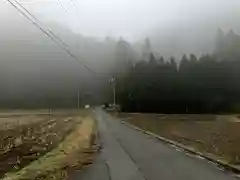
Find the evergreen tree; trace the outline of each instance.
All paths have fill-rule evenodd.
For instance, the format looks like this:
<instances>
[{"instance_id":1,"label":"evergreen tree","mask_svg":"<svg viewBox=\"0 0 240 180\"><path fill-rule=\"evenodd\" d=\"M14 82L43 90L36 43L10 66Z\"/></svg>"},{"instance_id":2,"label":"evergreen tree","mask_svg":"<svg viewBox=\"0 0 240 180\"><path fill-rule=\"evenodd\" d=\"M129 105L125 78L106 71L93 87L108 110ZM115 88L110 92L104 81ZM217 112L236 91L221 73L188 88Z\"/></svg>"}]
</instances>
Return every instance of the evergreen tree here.
<instances>
[{"instance_id":1,"label":"evergreen tree","mask_svg":"<svg viewBox=\"0 0 240 180\"><path fill-rule=\"evenodd\" d=\"M151 66L157 66L157 63L155 58L152 52L151 54L150 52L149 63Z\"/></svg>"}]
</instances>

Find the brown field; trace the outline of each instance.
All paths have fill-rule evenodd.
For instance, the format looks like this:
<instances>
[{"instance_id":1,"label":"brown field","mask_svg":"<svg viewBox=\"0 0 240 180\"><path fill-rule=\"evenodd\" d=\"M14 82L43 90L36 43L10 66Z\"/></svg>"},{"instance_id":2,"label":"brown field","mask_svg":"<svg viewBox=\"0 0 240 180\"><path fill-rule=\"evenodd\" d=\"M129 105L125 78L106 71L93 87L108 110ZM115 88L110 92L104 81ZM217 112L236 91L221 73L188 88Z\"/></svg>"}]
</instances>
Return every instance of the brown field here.
<instances>
[{"instance_id":1,"label":"brown field","mask_svg":"<svg viewBox=\"0 0 240 180\"><path fill-rule=\"evenodd\" d=\"M0 177L3 177L4 173L18 171L33 161L37 159L53 149L61 142L62 142L67 135L75 128L77 124L80 124L82 119L90 113L84 110L58 110L52 111L51 115L48 114L48 110L36 110L32 111L22 110L16 111L1 111L0 114Z\"/></svg>"},{"instance_id":2,"label":"brown field","mask_svg":"<svg viewBox=\"0 0 240 180\"><path fill-rule=\"evenodd\" d=\"M55 179L60 180L67 180L76 169L80 169L87 165L89 165L93 160L95 153L98 149L97 146L93 146L94 143L97 137L96 125L94 120L90 114L88 116L81 118L81 123L78 123L72 131L68 134L64 140L57 145L57 147L31 163L20 170L16 172L11 172L6 174L4 179L7 180L51 180Z\"/></svg>"},{"instance_id":3,"label":"brown field","mask_svg":"<svg viewBox=\"0 0 240 180\"><path fill-rule=\"evenodd\" d=\"M149 114L132 114L120 113L119 116L126 121L135 125L143 129L147 130L164 137L194 148L201 152L205 153L209 153L215 155L224 160L236 165L240 165L240 121L239 116L235 115L183 115Z\"/></svg>"}]
</instances>

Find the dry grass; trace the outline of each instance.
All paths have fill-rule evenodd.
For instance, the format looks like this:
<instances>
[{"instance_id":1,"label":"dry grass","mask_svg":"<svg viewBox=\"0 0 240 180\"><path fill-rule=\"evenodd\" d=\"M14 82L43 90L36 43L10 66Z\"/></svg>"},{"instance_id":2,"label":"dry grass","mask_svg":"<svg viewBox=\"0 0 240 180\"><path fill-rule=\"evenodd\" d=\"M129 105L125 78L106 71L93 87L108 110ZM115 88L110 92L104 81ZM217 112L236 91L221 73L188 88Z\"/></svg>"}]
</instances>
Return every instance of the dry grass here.
<instances>
[{"instance_id":1,"label":"dry grass","mask_svg":"<svg viewBox=\"0 0 240 180\"><path fill-rule=\"evenodd\" d=\"M70 167L76 167L82 166L86 163L89 163L90 156L89 152L91 147L93 134L95 130L95 124L92 118L88 117L88 118L83 119L81 123L76 126L74 131L73 131L66 137L64 141L60 143L57 147L50 152L45 155L19 171L15 173L8 173L4 179L7 180L24 180L43 179L47 180L54 179L65 179L67 175L67 169Z\"/></svg>"},{"instance_id":2,"label":"dry grass","mask_svg":"<svg viewBox=\"0 0 240 180\"><path fill-rule=\"evenodd\" d=\"M119 116L125 119L125 121L129 122L141 128L155 133L167 138L181 143L192 147L202 152L214 154L230 163L238 165L240 162L240 119L236 116L196 115L170 115L136 114L123 114L123 113Z\"/></svg>"},{"instance_id":3,"label":"dry grass","mask_svg":"<svg viewBox=\"0 0 240 180\"><path fill-rule=\"evenodd\" d=\"M33 115L10 116L9 115L7 116L0 115L0 131L3 130L12 129L17 127L22 126L39 122L43 120L44 120L44 119L43 115L41 118L41 116Z\"/></svg>"},{"instance_id":4,"label":"dry grass","mask_svg":"<svg viewBox=\"0 0 240 180\"><path fill-rule=\"evenodd\" d=\"M90 115L90 110L74 110L62 111L60 110L56 111L50 116L43 113L43 109L38 112L32 111L23 111L17 112L18 114L10 115L9 112L0 112L0 177L3 177L5 173L10 172L14 172L18 171L33 161L44 155L53 149L73 130L76 125L80 123L82 119ZM42 115L33 115L34 113L40 114ZM25 115L30 114L32 115Z\"/></svg>"},{"instance_id":5,"label":"dry grass","mask_svg":"<svg viewBox=\"0 0 240 180\"><path fill-rule=\"evenodd\" d=\"M16 128L3 130L0 131L0 139L1 143L0 156L0 176L9 171L17 171L46 153L57 146L65 137L65 136L71 132L74 126L78 120L78 118L68 117L56 117L52 116L50 117L46 117L42 120L35 123L27 124L28 125L17 126Z\"/></svg>"}]
</instances>

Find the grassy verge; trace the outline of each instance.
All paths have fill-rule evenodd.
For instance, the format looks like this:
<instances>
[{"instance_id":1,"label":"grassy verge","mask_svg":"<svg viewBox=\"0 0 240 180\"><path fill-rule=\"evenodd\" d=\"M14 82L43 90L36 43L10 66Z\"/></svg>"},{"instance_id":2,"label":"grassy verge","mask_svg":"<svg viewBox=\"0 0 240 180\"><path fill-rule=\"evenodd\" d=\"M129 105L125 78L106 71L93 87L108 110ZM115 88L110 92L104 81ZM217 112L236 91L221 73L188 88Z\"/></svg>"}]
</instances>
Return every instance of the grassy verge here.
<instances>
[{"instance_id":1,"label":"grassy verge","mask_svg":"<svg viewBox=\"0 0 240 180\"><path fill-rule=\"evenodd\" d=\"M129 123L139 127L145 130L150 131L156 134L171 140L173 140L182 144L193 148L200 152L208 154L212 154L229 163L236 165L240 165L240 146L238 142L240 141L240 120L237 116L209 115L171 115L161 114L163 115L151 114L127 114L123 113L119 116Z\"/></svg>"},{"instance_id":2,"label":"grassy verge","mask_svg":"<svg viewBox=\"0 0 240 180\"><path fill-rule=\"evenodd\" d=\"M43 179L47 180L54 179L67 179L67 172L69 168L79 167L79 168L86 164L88 164L91 159L91 148L93 137L93 133L94 135L96 129L94 121L91 117L86 117L80 121L82 122L77 125L73 131L54 149L22 169L17 172L13 173L7 173L4 180L26 180Z\"/></svg>"}]
</instances>

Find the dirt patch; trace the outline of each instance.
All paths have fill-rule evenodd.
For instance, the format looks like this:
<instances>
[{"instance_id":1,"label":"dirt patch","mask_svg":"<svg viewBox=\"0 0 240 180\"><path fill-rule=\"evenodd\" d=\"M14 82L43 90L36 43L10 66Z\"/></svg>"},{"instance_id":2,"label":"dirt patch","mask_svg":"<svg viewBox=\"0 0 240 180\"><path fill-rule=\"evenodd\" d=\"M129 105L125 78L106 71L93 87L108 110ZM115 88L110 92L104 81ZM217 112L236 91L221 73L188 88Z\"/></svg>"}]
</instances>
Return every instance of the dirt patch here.
<instances>
[{"instance_id":1,"label":"dirt patch","mask_svg":"<svg viewBox=\"0 0 240 180\"><path fill-rule=\"evenodd\" d=\"M67 169L75 167L80 167L90 162L92 156L90 155L92 152L91 147L92 141L94 136L93 135L95 131L95 124L92 118L85 118L81 123L77 125L73 131L54 149L36 161L32 162L30 165L25 167L21 170L15 173L8 173L5 178L5 180L25 180L42 179L46 180L55 179L67 179Z\"/></svg>"},{"instance_id":2,"label":"dirt patch","mask_svg":"<svg viewBox=\"0 0 240 180\"><path fill-rule=\"evenodd\" d=\"M240 123L237 119L239 118L235 116L231 116L203 115L161 115L153 114L155 115L147 114L125 114L123 113L119 115L122 119L139 127L143 129L147 130L164 137L181 143L185 145L190 146L204 153L210 153L216 155L232 164L239 165L240 163L240 146L238 142L240 141Z\"/></svg>"},{"instance_id":3,"label":"dirt patch","mask_svg":"<svg viewBox=\"0 0 240 180\"><path fill-rule=\"evenodd\" d=\"M4 119L1 123L6 124L5 128L0 128L0 177L3 177L5 173L10 172L14 172L18 171L24 167L53 149L74 129L76 124L79 124L82 118L78 115L70 116L67 114L58 114L54 115L41 115L13 116L9 116L9 122L5 116ZM82 115L85 117L87 113Z\"/></svg>"}]
</instances>

